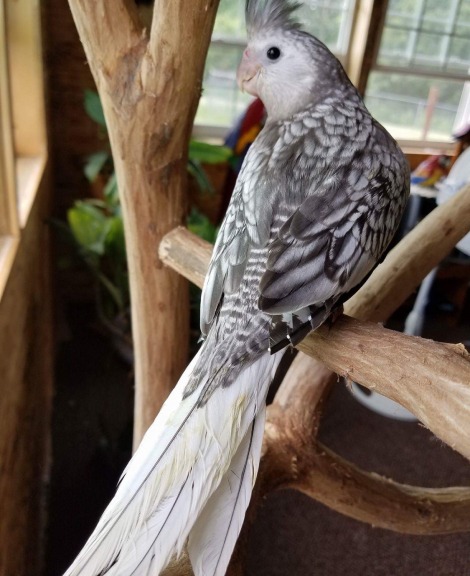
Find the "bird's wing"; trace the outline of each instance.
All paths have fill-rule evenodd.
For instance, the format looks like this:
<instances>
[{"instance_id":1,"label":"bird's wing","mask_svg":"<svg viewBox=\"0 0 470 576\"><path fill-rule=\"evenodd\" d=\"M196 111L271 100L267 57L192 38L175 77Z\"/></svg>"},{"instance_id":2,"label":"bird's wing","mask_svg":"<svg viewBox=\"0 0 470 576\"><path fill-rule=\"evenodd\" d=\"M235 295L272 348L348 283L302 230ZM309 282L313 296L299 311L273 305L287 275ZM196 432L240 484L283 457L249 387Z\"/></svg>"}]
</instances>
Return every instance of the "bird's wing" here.
<instances>
[{"instance_id":1,"label":"bird's wing","mask_svg":"<svg viewBox=\"0 0 470 576\"><path fill-rule=\"evenodd\" d=\"M201 333L206 336L210 326L221 304L224 294L231 294L238 290L243 277L250 253L253 247L261 247L266 245L269 239L272 219L272 193L268 198L266 192L268 188L263 178L263 164L268 156L259 146L253 145L249 150L237 180L230 204L218 234L208 271L206 276L201 299Z\"/></svg>"},{"instance_id":2,"label":"bird's wing","mask_svg":"<svg viewBox=\"0 0 470 576\"><path fill-rule=\"evenodd\" d=\"M308 196L281 227L278 236L269 244L267 269L260 283L260 309L271 314L280 314L294 312L313 305L322 304L350 290L368 273L380 256L393 235L400 218L403 206L403 188L405 181L401 160L380 147L369 153L363 152L349 164L342 166L318 184L314 182L313 187Z\"/></svg>"}]
</instances>

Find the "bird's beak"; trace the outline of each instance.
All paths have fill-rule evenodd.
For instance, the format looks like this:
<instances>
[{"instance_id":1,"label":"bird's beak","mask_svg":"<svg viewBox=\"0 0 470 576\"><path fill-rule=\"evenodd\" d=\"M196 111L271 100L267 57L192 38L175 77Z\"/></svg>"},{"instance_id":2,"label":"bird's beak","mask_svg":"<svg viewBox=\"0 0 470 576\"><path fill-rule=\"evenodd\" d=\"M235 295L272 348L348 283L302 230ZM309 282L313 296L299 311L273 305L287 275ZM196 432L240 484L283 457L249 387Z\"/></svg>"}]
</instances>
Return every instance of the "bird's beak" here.
<instances>
[{"instance_id":1,"label":"bird's beak","mask_svg":"<svg viewBox=\"0 0 470 576\"><path fill-rule=\"evenodd\" d=\"M256 81L262 65L252 57L247 49L243 52L243 56L237 71L237 83L242 92L246 92L254 96L258 96L258 93L256 89Z\"/></svg>"}]
</instances>

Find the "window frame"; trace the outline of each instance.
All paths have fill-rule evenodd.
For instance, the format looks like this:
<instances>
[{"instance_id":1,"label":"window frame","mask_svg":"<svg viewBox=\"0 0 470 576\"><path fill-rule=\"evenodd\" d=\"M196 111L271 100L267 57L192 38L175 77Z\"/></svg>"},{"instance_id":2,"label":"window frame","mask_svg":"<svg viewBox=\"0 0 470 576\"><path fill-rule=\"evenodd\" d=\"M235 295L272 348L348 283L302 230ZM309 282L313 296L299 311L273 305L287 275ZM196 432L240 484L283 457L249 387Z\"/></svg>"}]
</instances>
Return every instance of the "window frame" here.
<instances>
[{"instance_id":1,"label":"window frame","mask_svg":"<svg viewBox=\"0 0 470 576\"><path fill-rule=\"evenodd\" d=\"M22 231L27 225L32 207L45 171L48 157L46 131L40 7L39 3L26 0L18 0L11 2L0 0L0 301L2 297L12 269L21 239Z\"/></svg>"},{"instance_id":2,"label":"window frame","mask_svg":"<svg viewBox=\"0 0 470 576\"><path fill-rule=\"evenodd\" d=\"M366 97L367 89L367 83L371 72L377 72L395 74L400 74L409 76L433 79L445 79L465 82L470 80L470 73L465 74L438 70L432 70L418 66L394 66L379 64L378 60L380 47L385 29L387 12L389 5L389 0L380 0L374 3L373 0L365 0L365 2L372 1L375 5L376 13L369 25L367 33L369 40L369 56L368 61L364 62L361 71L361 76L358 88L362 95ZM451 154L453 151L454 143L450 141L426 140L420 140L397 138L398 143L407 151L414 152L424 150L422 149L437 150ZM375 24L375 31L373 28ZM456 119L458 114L457 110Z\"/></svg>"}]
</instances>

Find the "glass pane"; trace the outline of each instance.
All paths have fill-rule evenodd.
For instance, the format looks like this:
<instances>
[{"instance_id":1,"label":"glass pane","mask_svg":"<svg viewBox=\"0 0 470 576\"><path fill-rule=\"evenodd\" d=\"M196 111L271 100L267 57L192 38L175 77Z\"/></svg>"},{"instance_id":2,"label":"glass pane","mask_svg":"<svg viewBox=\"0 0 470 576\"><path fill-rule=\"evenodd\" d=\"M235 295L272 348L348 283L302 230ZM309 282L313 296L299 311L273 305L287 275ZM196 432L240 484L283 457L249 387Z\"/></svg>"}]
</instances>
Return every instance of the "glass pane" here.
<instances>
[{"instance_id":1,"label":"glass pane","mask_svg":"<svg viewBox=\"0 0 470 576\"><path fill-rule=\"evenodd\" d=\"M470 66L470 0L449 0L445 3L441 0L390 0L377 61L379 65L401 67L415 66L441 72L456 73L467 73Z\"/></svg>"},{"instance_id":2,"label":"glass pane","mask_svg":"<svg viewBox=\"0 0 470 576\"><path fill-rule=\"evenodd\" d=\"M453 0L441 1L443 0L427 0L424 7L422 28L427 31L435 31L440 33L444 32L451 33L454 20L455 20L456 2Z\"/></svg>"},{"instance_id":3,"label":"glass pane","mask_svg":"<svg viewBox=\"0 0 470 576\"><path fill-rule=\"evenodd\" d=\"M414 49L414 54L413 63L420 66L427 67L435 67L442 68L444 62L446 57L445 52L445 42L446 36L422 32L417 35L416 42Z\"/></svg>"},{"instance_id":4,"label":"glass pane","mask_svg":"<svg viewBox=\"0 0 470 576\"><path fill-rule=\"evenodd\" d=\"M244 11L246 2L237 0L220 0L220 2L214 26L214 32L213 34L215 38L220 37L226 38L241 39L246 38L245 20Z\"/></svg>"},{"instance_id":5,"label":"glass pane","mask_svg":"<svg viewBox=\"0 0 470 576\"><path fill-rule=\"evenodd\" d=\"M392 74L380 72L372 72L369 78L366 94L366 104L374 117L386 127L395 138L406 140L417 140L450 141L456 115L465 82L419 77L401 74Z\"/></svg>"},{"instance_id":6,"label":"glass pane","mask_svg":"<svg viewBox=\"0 0 470 576\"><path fill-rule=\"evenodd\" d=\"M470 30L470 2L464 1L460 3L458 12L456 20L456 34L466 36L468 37L468 34Z\"/></svg>"},{"instance_id":7,"label":"glass pane","mask_svg":"<svg viewBox=\"0 0 470 576\"><path fill-rule=\"evenodd\" d=\"M386 18L386 26L399 26L405 28L414 28L416 27L420 17L422 0L417 1L415 0L389 0Z\"/></svg>"},{"instance_id":8,"label":"glass pane","mask_svg":"<svg viewBox=\"0 0 470 576\"><path fill-rule=\"evenodd\" d=\"M230 126L235 118L243 111L253 97L241 93L236 82L236 70L244 48L227 46L212 45L209 49L204 76L204 87L199 106L197 117L197 124Z\"/></svg>"},{"instance_id":9,"label":"glass pane","mask_svg":"<svg viewBox=\"0 0 470 576\"><path fill-rule=\"evenodd\" d=\"M470 67L470 29L466 38L453 38L450 44L447 66L448 70L454 70L460 72L468 72Z\"/></svg>"},{"instance_id":10,"label":"glass pane","mask_svg":"<svg viewBox=\"0 0 470 576\"><path fill-rule=\"evenodd\" d=\"M390 29L386 28L383 33L378 61L379 64L393 66L405 66L409 64L411 51L409 47L412 41L411 33L407 30Z\"/></svg>"},{"instance_id":11,"label":"glass pane","mask_svg":"<svg viewBox=\"0 0 470 576\"><path fill-rule=\"evenodd\" d=\"M340 1L333 2L318 1L312 0L309 2L304 2L300 11L299 11L306 30L317 37L336 53L342 52L340 34L343 22L348 16L348 2Z\"/></svg>"}]
</instances>

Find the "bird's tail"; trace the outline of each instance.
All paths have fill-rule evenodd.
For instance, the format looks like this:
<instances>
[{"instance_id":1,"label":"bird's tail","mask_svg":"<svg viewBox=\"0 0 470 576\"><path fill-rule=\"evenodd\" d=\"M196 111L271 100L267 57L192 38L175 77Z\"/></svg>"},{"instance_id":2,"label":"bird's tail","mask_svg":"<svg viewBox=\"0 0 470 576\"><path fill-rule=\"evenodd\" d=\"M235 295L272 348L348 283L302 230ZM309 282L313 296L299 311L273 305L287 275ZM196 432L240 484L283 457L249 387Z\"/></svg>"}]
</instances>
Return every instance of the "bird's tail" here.
<instances>
[{"instance_id":1,"label":"bird's tail","mask_svg":"<svg viewBox=\"0 0 470 576\"><path fill-rule=\"evenodd\" d=\"M188 538L188 551L196 576L224 574L241 527L258 468L264 424L265 396L280 358L264 353L256 361L240 370L235 379L226 386L221 383L208 397L204 396L210 375L201 379L196 390L187 395L187 386L191 375L197 364L204 361L204 346L188 367L147 433L123 474L115 496L102 516L95 530L65 576L122 576L159 574L174 554L179 554Z\"/></svg>"}]
</instances>

